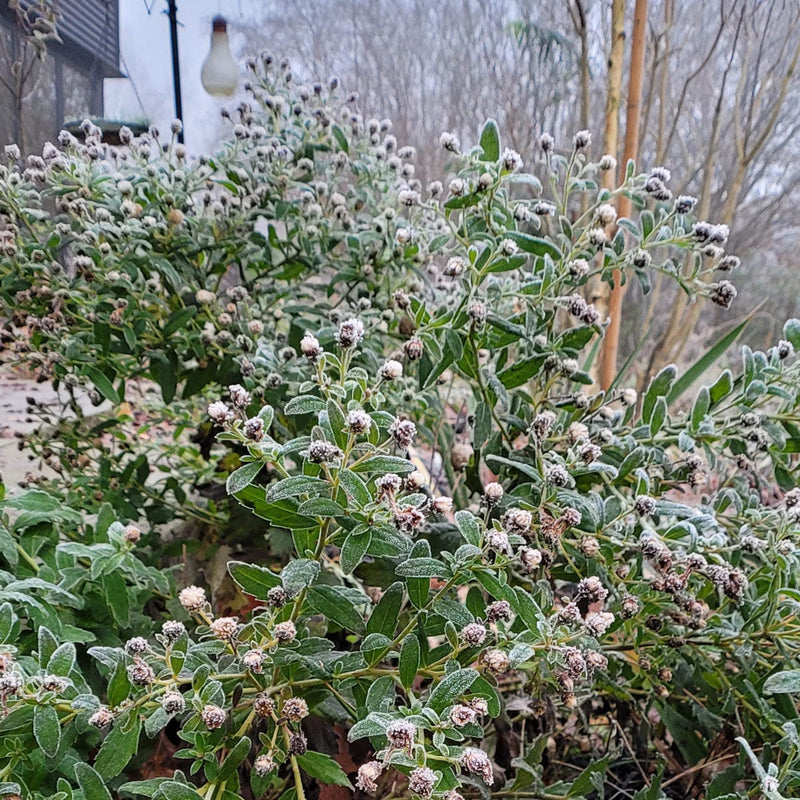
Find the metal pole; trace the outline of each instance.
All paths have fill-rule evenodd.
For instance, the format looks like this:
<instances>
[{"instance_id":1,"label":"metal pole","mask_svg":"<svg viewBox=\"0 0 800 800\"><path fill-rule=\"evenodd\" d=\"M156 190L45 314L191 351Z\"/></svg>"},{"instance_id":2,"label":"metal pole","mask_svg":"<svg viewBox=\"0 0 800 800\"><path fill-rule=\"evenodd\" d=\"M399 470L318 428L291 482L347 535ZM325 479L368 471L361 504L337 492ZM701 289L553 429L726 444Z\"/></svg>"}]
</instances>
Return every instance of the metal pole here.
<instances>
[{"instance_id":1,"label":"metal pole","mask_svg":"<svg viewBox=\"0 0 800 800\"><path fill-rule=\"evenodd\" d=\"M183 122L182 101L179 58L178 43L178 28L176 0L168 0L168 13L170 24L171 46L175 112L177 119ZM184 133L182 129L178 136L179 142L184 142Z\"/></svg>"}]
</instances>

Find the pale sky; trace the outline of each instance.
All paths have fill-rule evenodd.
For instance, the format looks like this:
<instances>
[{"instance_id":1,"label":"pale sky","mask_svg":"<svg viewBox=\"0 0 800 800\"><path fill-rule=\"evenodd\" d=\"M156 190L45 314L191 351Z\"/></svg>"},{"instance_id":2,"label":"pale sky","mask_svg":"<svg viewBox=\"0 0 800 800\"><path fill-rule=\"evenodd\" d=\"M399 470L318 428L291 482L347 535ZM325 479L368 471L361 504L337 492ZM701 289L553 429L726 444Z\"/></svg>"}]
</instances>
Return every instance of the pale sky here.
<instances>
[{"instance_id":1,"label":"pale sky","mask_svg":"<svg viewBox=\"0 0 800 800\"><path fill-rule=\"evenodd\" d=\"M163 131L167 129L174 116L169 20L166 14L167 0L120 0L120 25L121 71L128 75L128 79L107 79L105 83L105 115L108 119L141 121L145 118ZM179 45L186 144L192 152L203 152L212 148L220 132L219 111L223 106L231 108L236 104L235 97L222 99L210 97L204 90L200 80L201 66L209 50L212 18L218 14L230 17L241 17L247 10L261 4L258 0L177 0L179 27ZM229 24L232 52L237 53L235 26Z\"/></svg>"}]
</instances>

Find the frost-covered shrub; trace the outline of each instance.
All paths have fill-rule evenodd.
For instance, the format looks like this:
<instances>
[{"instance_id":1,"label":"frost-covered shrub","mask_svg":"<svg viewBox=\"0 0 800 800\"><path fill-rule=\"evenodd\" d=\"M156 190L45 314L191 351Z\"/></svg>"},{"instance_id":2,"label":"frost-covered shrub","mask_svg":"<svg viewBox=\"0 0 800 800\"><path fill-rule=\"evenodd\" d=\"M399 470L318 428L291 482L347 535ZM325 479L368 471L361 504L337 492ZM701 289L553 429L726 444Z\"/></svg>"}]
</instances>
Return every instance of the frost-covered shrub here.
<instances>
[{"instance_id":1,"label":"frost-covered shrub","mask_svg":"<svg viewBox=\"0 0 800 800\"><path fill-rule=\"evenodd\" d=\"M324 90L289 88L292 102L277 102L281 73L273 68L263 77L261 110L243 112L230 148L275 147L261 179L270 251L309 248L319 269L289 275L271 260L252 267L257 291L231 286L231 323L263 309L250 369L224 344L207 391L206 422L228 455L227 491L262 520L272 559L229 563L230 576L255 605L242 615L220 610L198 576L149 612L156 623L88 650L99 679L84 693L67 684L41 691L37 672L46 669L33 641L6 636L2 697L18 744L0 773L35 798L80 786L86 797L220 798L314 796L315 784L353 784L362 795L457 799L461 796L578 797L618 783L658 798L662 779L695 776L704 760L720 767L705 796L733 796L746 771L735 738L767 745L755 773L770 798L796 788L795 655L800 493L797 488L799 321L787 322L783 340L765 353L744 348L742 370L708 377L718 351L733 341L735 332L685 373L664 368L640 398L620 377L606 394L593 387L589 374L605 322L584 291L592 277L610 281L615 268L647 285L656 270L727 307L736 293L731 284L707 279L735 264L723 250L728 229L693 218L693 198L672 197L665 168L638 175L630 164L616 190L599 190L595 179L614 159L586 162L586 131L560 149L549 135L525 158L501 146L496 125L488 122L476 147L465 151L450 133L441 142L452 154L453 174L424 190L414 180L410 157L370 121L303 111ZM191 285L195 302L178 311L171 291L154 302L153 318L183 320L171 333L182 349L216 287ZM161 326L142 364L110 347L102 369L134 368L159 379L155 353L172 341ZM167 775L145 778L136 771L159 735L180 742ZM82 375L79 354L36 331L30 341L65 374ZM617 219L613 202L624 192L638 209L631 219ZM326 238L311 203L329 208L336 237ZM211 233L228 218L197 211L197 230ZM219 248L247 248L247 236L224 231ZM176 384L186 388L196 367L188 361ZM292 137L304 130L319 148ZM25 548L35 570L38 550ZM40 753L53 754L46 773Z\"/></svg>"}]
</instances>

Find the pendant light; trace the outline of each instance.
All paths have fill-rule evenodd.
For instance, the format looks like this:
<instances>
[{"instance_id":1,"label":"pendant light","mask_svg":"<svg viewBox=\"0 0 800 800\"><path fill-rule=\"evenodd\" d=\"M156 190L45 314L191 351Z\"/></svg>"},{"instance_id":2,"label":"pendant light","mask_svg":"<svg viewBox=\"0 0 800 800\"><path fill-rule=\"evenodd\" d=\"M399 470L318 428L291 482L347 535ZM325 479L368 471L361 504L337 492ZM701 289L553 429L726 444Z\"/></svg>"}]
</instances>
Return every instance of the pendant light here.
<instances>
[{"instance_id":1,"label":"pendant light","mask_svg":"<svg viewBox=\"0 0 800 800\"><path fill-rule=\"evenodd\" d=\"M230 51L226 21L222 16L218 16L213 19L210 51L203 64L201 74L202 85L209 94L222 97L232 95L238 86L238 69Z\"/></svg>"}]
</instances>

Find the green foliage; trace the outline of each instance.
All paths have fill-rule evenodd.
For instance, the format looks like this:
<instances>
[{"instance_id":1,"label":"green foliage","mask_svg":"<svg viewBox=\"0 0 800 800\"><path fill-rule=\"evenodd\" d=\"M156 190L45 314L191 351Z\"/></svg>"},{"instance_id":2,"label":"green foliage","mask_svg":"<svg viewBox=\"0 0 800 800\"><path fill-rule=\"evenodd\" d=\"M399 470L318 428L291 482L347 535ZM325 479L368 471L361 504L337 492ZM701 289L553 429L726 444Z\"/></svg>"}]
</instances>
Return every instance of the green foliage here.
<instances>
[{"instance_id":1,"label":"green foliage","mask_svg":"<svg viewBox=\"0 0 800 800\"><path fill-rule=\"evenodd\" d=\"M563 152L546 139L529 174L489 121L475 150L462 154L452 134L441 140L453 155L451 183L423 189L414 179L413 153L328 91L303 90L261 65L256 70L258 109L245 108L222 154L189 166L174 139L157 153L150 136L132 143L127 158L100 159L93 140L1 176L0 191L10 226L0 289L15 323L32 331L18 348L76 401L79 386L116 406L96 421L59 422L58 481L5 502L0 580L0 637L2 641L0 779L14 782L25 797L151 798L304 798L311 782L447 799L496 786L509 796L583 797L600 790L622 769L637 798L661 797L664 763L645 780L633 762L669 747L672 760L693 768L738 734L765 745L767 769L747 750L765 795L797 787L796 682L800 431L799 368L791 353L800 323L787 322L786 339L764 353L744 348L741 370L708 374L741 329L734 329L683 375L672 365L653 377L641 401L631 389L595 390L589 371L605 322L582 294L589 280L659 273L726 306L731 286L713 280L728 230L693 219L686 197L674 202L659 173L627 176L614 191L597 189L599 165L585 160L586 131ZM193 481L224 477L227 492L256 519L269 557L257 564L239 556L227 569L253 610L227 617L197 584L175 595L168 574L143 561L162 557L156 542L115 520L147 516L157 527L169 505L218 522L218 509L187 500ZM129 443L130 411L120 404L140 377L159 385L145 425L170 420L179 427L172 443ZM363 764L354 779L315 741L311 722L342 726ZM138 769L163 736L176 743L171 777L142 779ZM739 766L714 778L707 796L736 796ZM632 219L616 220L612 202L625 193L639 210ZM58 198L56 219L42 211L47 197ZM201 430L196 446L180 437L195 424Z\"/></svg>"}]
</instances>

